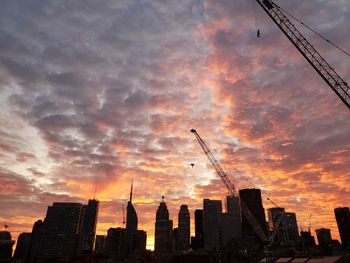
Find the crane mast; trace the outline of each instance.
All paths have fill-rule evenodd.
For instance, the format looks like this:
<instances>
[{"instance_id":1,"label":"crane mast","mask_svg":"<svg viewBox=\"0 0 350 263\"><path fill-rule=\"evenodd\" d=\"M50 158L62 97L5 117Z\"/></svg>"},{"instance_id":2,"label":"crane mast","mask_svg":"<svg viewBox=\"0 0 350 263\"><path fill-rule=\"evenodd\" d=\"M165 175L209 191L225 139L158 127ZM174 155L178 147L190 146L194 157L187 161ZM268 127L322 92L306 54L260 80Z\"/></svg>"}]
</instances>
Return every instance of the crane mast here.
<instances>
[{"instance_id":1,"label":"crane mast","mask_svg":"<svg viewBox=\"0 0 350 263\"><path fill-rule=\"evenodd\" d=\"M287 17L279 6L270 0L255 0L264 10L280 29L299 51L316 71L337 95L350 110L350 88L348 85L336 72L318 52L292 23Z\"/></svg>"},{"instance_id":2,"label":"crane mast","mask_svg":"<svg viewBox=\"0 0 350 263\"><path fill-rule=\"evenodd\" d=\"M221 166L213 154L210 149L204 141L194 129L190 130L195 136L203 151L215 169L216 172L230 193L234 196L239 197L238 193L234 185ZM246 204L240 198L240 204L242 213L243 213L250 225L254 231L265 244L269 244L269 240L265 233L262 229L260 225L249 210Z\"/></svg>"}]
</instances>

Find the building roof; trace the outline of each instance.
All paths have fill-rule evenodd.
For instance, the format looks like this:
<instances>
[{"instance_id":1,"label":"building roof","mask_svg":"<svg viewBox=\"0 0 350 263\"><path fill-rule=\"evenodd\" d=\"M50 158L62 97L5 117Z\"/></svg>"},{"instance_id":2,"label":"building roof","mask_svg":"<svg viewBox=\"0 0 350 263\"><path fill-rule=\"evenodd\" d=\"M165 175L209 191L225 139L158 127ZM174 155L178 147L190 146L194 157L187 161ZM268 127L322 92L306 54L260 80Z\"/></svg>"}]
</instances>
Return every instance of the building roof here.
<instances>
[{"instance_id":1,"label":"building roof","mask_svg":"<svg viewBox=\"0 0 350 263\"><path fill-rule=\"evenodd\" d=\"M334 263L338 261L341 257L339 256L333 256L331 257L315 258L310 259L308 262L309 263Z\"/></svg>"}]
</instances>

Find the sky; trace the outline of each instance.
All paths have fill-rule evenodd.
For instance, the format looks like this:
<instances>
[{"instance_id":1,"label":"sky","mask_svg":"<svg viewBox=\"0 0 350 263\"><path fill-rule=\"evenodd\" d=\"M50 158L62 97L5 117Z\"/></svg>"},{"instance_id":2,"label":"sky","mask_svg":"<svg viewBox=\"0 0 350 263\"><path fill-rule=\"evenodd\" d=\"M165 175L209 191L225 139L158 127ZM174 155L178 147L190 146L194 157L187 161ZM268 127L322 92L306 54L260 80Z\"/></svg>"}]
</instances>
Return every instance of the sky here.
<instances>
[{"instance_id":1,"label":"sky","mask_svg":"<svg viewBox=\"0 0 350 263\"><path fill-rule=\"evenodd\" d=\"M2 0L0 14L0 225L8 224L14 240L20 232L30 232L34 222L45 217L47 207L54 202L86 202L95 196L101 202L97 227L97 234L105 234L108 228L122 226L122 208L129 196L130 181L134 180L134 204L139 220L139 228L147 231L149 248L153 247L156 210L163 194L175 226L181 203L189 206L193 225L193 210L202 208L204 198L224 200L227 191L206 158L190 129L195 128L210 146L222 166L239 189L256 187L261 189L265 209L272 207L267 198L297 214L299 229L330 227L333 238L339 239L333 208L350 205L350 115L348 109L253 0L108 0L104 1L86 0L70 1ZM349 51L350 4L347 0L326 1L276 0L278 4L340 46ZM347 56L296 24L306 36L345 81L350 81L350 60ZM257 27L262 37L256 38Z\"/></svg>"}]
</instances>

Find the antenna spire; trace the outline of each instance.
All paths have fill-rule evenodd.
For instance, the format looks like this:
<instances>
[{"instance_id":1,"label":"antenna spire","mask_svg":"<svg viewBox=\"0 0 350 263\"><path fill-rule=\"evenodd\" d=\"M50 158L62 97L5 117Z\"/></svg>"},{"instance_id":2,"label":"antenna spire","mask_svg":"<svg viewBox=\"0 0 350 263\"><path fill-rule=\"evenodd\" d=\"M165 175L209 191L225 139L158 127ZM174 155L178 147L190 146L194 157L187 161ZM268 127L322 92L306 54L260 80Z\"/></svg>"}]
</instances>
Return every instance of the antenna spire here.
<instances>
[{"instance_id":1,"label":"antenna spire","mask_svg":"<svg viewBox=\"0 0 350 263\"><path fill-rule=\"evenodd\" d=\"M95 187L93 199L95 200L96 193L97 189L97 185L95 185Z\"/></svg>"},{"instance_id":2,"label":"antenna spire","mask_svg":"<svg viewBox=\"0 0 350 263\"><path fill-rule=\"evenodd\" d=\"M132 198L133 184L133 177L131 183L130 197L130 204L132 202Z\"/></svg>"}]
</instances>

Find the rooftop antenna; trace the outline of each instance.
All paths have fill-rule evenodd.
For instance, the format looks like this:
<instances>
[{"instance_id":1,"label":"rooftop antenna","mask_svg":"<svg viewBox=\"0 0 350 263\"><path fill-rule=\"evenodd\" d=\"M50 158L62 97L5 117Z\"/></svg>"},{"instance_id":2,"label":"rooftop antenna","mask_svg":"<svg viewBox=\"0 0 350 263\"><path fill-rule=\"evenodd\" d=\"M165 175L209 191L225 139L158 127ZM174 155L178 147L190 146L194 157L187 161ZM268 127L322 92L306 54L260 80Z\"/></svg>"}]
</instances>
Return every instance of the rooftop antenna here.
<instances>
[{"instance_id":1,"label":"rooftop antenna","mask_svg":"<svg viewBox=\"0 0 350 263\"><path fill-rule=\"evenodd\" d=\"M164 194L162 197L162 202L164 202Z\"/></svg>"},{"instance_id":2,"label":"rooftop antenna","mask_svg":"<svg viewBox=\"0 0 350 263\"><path fill-rule=\"evenodd\" d=\"M312 215L310 211L309 222L309 226L308 229L310 233L311 230L311 221Z\"/></svg>"},{"instance_id":3,"label":"rooftop antenna","mask_svg":"<svg viewBox=\"0 0 350 263\"><path fill-rule=\"evenodd\" d=\"M131 183L130 197L130 204L132 202L132 198L133 184L133 177Z\"/></svg>"},{"instance_id":4,"label":"rooftop antenna","mask_svg":"<svg viewBox=\"0 0 350 263\"><path fill-rule=\"evenodd\" d=\"M97 185L95 185L94 196L93 195L93 200L95 200L96 193L97 189Z\"/></svg>"}]
</instances>

